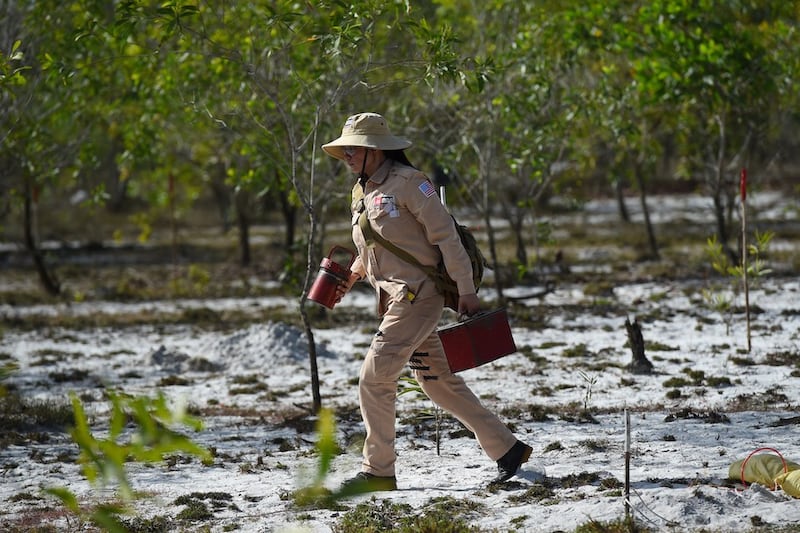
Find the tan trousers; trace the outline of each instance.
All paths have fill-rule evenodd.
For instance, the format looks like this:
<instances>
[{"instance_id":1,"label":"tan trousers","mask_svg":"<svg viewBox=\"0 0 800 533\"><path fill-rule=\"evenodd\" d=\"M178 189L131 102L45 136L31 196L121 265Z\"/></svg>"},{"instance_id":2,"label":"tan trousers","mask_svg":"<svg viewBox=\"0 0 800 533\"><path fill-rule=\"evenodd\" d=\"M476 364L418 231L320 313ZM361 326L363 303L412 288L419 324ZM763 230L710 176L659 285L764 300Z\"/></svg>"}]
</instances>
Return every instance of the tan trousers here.
<instances>
[{"instance_id":1,"label":"tan trousers","mask_svg":"<svg viewBox=\"0 0 800 533\"><path fill-rule=\"evenodd\" d=\"M443 308L443 298L437 294L423 299L390 303L361 367L359 385L359 396L361 412L366 428L366 438L363 450L363 471L380 476L395 476L395 415L397 383L405 365L410 362L415 378L429 398L440 407L454 416L474 433L480 446L489 457L495 461L509 451L516 441L516 437L498 417L483 406L461 377L453 374L450 370L436 330Z\"/></svg>"}]
</instances>

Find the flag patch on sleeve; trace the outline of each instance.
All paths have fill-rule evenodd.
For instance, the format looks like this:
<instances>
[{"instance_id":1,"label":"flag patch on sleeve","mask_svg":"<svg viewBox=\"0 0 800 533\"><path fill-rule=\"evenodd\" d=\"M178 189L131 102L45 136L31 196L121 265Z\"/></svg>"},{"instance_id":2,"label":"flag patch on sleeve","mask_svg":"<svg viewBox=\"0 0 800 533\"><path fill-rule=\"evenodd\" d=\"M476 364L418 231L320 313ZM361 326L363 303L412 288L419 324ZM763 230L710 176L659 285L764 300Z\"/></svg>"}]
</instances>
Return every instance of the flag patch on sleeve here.
<instances>
[{"instance_id":1,"label":"flag patch on sleeve","mask_svg":"<svg viewBox=\"0 0 800 533\"><path fill-rule=\"evenodd\" d=\"M426 180L420 184L419 189L427 199L436 193L436 191L432 183Z\"/></svg>"}]
</instances>

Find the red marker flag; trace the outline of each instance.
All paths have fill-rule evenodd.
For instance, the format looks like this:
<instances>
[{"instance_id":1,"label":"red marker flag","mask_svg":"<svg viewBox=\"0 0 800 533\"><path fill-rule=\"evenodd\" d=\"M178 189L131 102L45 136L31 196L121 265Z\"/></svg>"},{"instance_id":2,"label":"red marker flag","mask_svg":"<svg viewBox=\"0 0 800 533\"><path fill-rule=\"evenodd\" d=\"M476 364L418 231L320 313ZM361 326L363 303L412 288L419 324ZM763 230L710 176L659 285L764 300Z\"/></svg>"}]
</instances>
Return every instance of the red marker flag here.
<instances>
[{"instance_id":1,"label":"red marker flag","mask_svg":"<svg viewBox=\"0 0 800 533\"><path fill-rule=\"evenodd\" d=\"M746 168L742 168L740 176L740 195L743 204L746 200L747 184L747 173Z\"/></svg>"}]
</instances>

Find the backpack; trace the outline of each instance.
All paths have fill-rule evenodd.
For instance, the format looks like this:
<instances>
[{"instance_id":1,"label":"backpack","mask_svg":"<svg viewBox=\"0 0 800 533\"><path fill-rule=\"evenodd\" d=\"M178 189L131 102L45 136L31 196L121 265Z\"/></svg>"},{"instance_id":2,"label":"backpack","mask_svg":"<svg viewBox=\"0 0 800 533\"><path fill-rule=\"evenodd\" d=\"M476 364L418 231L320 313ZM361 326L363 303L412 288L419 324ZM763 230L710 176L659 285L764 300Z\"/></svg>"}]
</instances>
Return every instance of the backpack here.
<instances>
[{"instance_id":1,"label":"backpack","mask_svg":"<svg viewBox=\"0 0 800 533\"><path fill-rule=\"evenodd\" d=\"M367 242L376 242L405 261L416 266L425 272L435 284L437 290L444 298L444 305L457 312L459 296L457 284L448 273L442 260L436 267L421 264L418 260L409 253L386 240L374 231L367 217L366 211L363 200L363 188L357 183L353 189L353 199L360 201L359 210L359 225ZM451 215L454 224L462 244L470 260L473 274L473 282L477 293L482 281L484 270L488 265L485 257L480 250L473 234L466 226L462 225Z\"/></svg>"},{"instance_id":2,"label":"backpack","mask_svg":"<svg viewBox=\"0 0 800 533\"><path fill-rule=\"evenodd\" d=\"M458 223L458 221L451 215L461 242L466 251L471 263L473 275L473 282L477 293L483 278L484 270L488 263L478 246L475 238L471 231L465 226ZM450 277L445 268L442 261L437 266L437 276L432 280L436 283L437 289L445 298L445 305L455 311L458 311L458 300L459 296L457 286L454 280Z\"/></svg>"}]
</instances>

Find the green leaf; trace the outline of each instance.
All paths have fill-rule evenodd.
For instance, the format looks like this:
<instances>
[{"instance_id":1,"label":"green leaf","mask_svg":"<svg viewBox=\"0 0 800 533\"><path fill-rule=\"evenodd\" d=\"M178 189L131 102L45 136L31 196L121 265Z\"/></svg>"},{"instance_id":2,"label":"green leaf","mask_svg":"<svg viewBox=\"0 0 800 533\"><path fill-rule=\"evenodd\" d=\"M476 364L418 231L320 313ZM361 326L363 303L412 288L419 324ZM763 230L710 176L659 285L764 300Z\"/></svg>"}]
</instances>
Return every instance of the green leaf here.
<instances>
[{"instance_id":1,"label":"green leaf","mask_svg":"<svg viewBox=\"0 0 800 533\"><path fill-rule=\"evenodd\" d=\"M72 492L65 488L62 487L46 488L45 492L58 498L66 508L75 513L79 513L80 509L76 496Z\"/></svg>"}]
</instances>

